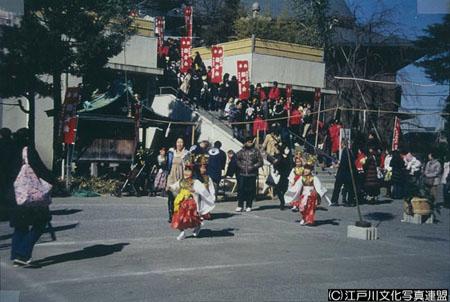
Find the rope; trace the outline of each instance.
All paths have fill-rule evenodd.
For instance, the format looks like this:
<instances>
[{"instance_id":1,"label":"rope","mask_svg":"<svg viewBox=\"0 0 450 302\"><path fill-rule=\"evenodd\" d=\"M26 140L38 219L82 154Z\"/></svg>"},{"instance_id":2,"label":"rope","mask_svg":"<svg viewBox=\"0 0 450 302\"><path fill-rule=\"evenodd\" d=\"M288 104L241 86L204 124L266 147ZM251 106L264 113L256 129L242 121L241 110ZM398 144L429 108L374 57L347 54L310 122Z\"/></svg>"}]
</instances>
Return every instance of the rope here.
<instances>
[{"instance_id":1,"label":"rope","mask_svg":"<svg viewBox=\"0 0 450 302\"><path fill-rule=\"evenodd\" d=\"M415 86L428 87L438 86L435 84L428 84L409 82L396 82L384 81L365 79L364 78L348 77L336 76L333 78L340 80L347 80L360 81L364 82L381 84L394 85L398 85L407 84Z\"/></svg>"}]
</instances>

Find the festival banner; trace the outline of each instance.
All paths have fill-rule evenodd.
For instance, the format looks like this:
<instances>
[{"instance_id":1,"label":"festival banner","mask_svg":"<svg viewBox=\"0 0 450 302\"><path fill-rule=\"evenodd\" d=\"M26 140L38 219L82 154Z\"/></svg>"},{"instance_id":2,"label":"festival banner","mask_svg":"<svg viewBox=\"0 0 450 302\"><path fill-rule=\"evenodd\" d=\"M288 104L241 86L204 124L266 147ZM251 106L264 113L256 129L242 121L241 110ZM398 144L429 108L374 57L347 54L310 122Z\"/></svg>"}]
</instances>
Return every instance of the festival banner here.
<instances>
[{"instance_id":1,"label":"festival banner","mask_svg":"<svg viewBox=\"0 0 450 302\"><path fill-rule=\"evenodd\" d=\"M320 102L321 98L321 89L319 88L315 88L315 93L314 98L316 102Z\"/></svg>"},{"instance_id":2,"label":"festival banner","mask_svg":"<svg viewBox=\"0 0 450 302\"><path fill-rule=\"evenodd\" d=\"M398 150L399 146L399 142L401 130L400 125L400 119L397 117L395 117L393 134L392 147L392 151Z\"/></svg>"},{"instance_id":3,"label":"festival banner","mask_svg":"<svg viewBox=\"0 0 450 302\"><path fill-rule=\"evenodd\" d=\"M71 117L66 120L64 124L64 140L63 140L65 144L71 145L75 144L76 134L77 132L78 118L76 115L75 117Z\"/></svg>"},{"instance_id":4,"label":"festival banner","mask_svg":"<svg viewBox=\"0 0 450 302\"><path fill-rule=\"evenodd\" d=\"M155 20L155 33L158 37L158 53L160 53L164 43L164 36L165 20L163 16L157 16Z\"/></svg>"},{"instance_id":5,"label":"festival banner","mask_svg":"<svg viewBox=\"0 0 450 302\"><path fill-rule=\"evenodd\" d=\"M181 43L181 62L180 71L183 73L187 73L191 67L192 62L191 55L192 41L190 37L182 37L180 41Z\"/></svg>"},{"instance_id":6,"label":"festival banner","mask_svg":"<svg viewBox=\"0 0 450 302\"><path fill-rule=\"evenodd\" d=\"M292 102L292 95L293 91L292 89L292 85L288 84L287 86L286 84L286 99L288 102Z\"/></svg>"},{"instance_id":7,"label":"festival banner","mask_svg":"<svg viewBox=\"0 0 450 302\"><path fill-rule=\"evenodd\" d=\"M61 112L59 127L59 137L65 142L65 130L69 127L68 125L72 118L76 117L77 111L77 107L81 99L80 88L78 87L67 87L65 97Z\"/></svg>"},{"instance_id":8,"label":"festival banner","mask_svg":"<svg viewBox=\"0 0 450 302\"><path fill-rule=\"evenodd\" d=\"M247 60L243 60L241 61L237 61L237 71L238 75L239 91L239 98L242 100L247 99L250 97L250 93L249 72L249 65Z\"/></svg>"},{"instance_id":9,"label":"festival banner","mask_svg":"<svg viewBox=\"0 0 450 302\"><path fill-rule=\"evenodd\" d=\"M223 47L221 46L213 46L211 51L212 55L212 71L211 82L219 84L222 80L223 68L223 54L224 56Z\"/></svg>"},{"instance_id":10,"label":"festival banner","mask_svg":"<svg viewBox=\"0 0 450 302\"><path fill-rule=\"evenodd\" d=\"M186 32L187 37L192 37L193 31L193 7L191 6L186 6L184 9L184 16L185 20Z\"/></svg>"}]
</instances>

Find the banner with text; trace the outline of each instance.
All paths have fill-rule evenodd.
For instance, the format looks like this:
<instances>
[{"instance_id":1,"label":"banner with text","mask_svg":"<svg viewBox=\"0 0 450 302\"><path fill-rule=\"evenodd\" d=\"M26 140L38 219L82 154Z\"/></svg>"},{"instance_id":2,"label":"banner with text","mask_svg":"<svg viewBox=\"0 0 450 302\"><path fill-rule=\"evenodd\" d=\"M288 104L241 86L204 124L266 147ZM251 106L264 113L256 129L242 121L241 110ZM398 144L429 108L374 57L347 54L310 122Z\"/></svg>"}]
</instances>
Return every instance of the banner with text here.
<instances>
[{"instance_id":1,"label":"banner with text","mask_svg":"<svg viewBox=\"0 0 450 302\"><path fill-rule=\"evenodd\" d=\"M164 36L165 20L163 16L157 16L155 22L155 34L157 35L158 39L158 51L160 54L164 43Z\"/></svg>"},{"instance_id":2,"label":"banner with text","mask_svg":"<svg viewBox=\"0 0 450 302\"><path fill-rule=\"evenodd\" d=\"M191 67L192 62L191 55L191 50L192 46L191 39L190 37L182 37L180 41L181 43L181 62L180 71L183 73L187 73Z\"/></svg>"},{"instance_id":3,"label":"banner with text","mask_svg":"<svg viewBox=\"0 0 450 302\"><path fill-rule=\"evenodd\" d=\"M59 136L65 143L66 130L69 129L69 125L74 117L76 119L77 111L77 107L81 99L81 92L79 87L68 87L66 90L65 97L61 112L59 128ZM76 122L75 125L76 128Z\"/></svg>"},{"instance_id":4,"label":"banner with text","mask_svg":"<svg viewBox=\"0 0 450 302\"><path fill-rule=\"evenodd\" d=\"M399 146L400 132L401 132L400 123L400 119L397 117L395 117L393 134L392 147L392 151L398 150Z\"/></svg>"},{"instance_id":5,"label":"banner with text","mask_svg":"<svg viewBox=\"0 0 450 302\"><path fill-rule=\"evenodd\" d=\"M249 65L247 60L243 60L241 61L237 61L238 82L239 84L239 98L242 100L247 99L250 97L250 93L249 72Z\"/></svg>"},{"instance_id":6,"label":"banner with text","mask_svg":"<svg viewBox=\"0 0 450 302\"><path fill-rule=\"evenodd\" d=\"M193 7L191 6L186 6L184 9L184 14L186 30L186 34L188 37L192 37L193 31Z\"/></svg>"},{"instance_id":7,"label":"banner with text","mask_svg":"<svg viewBox=\"0 0 450 302\"><path fill-rule=\"evenodd\" d=\"M223 47L221 46L213 46L212 49L212 69L211 82L214 83L221 83L222 79L223 69L223 54L224 56Z\"/></svg>"}]
</instances>

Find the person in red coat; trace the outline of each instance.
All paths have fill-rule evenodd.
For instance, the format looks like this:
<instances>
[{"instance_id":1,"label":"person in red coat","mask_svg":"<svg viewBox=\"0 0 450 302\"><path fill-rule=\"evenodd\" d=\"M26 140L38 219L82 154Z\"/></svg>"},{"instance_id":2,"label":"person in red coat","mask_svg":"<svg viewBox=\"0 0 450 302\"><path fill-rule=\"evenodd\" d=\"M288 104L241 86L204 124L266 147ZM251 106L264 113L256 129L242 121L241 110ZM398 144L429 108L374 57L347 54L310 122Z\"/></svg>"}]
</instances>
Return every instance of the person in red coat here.
<instances>
[{"instance_id":1,"label":"person in red coat","mask_svg":"<svg viewBox=\"0 0 450 302\"><path fill-rule=\"evenodd\" d=\"M256 87L256 93L260 101L266 100L267 99L267 95L260 83L258 83Z\"/></svg>"},{"instance_id":2,"label":"person in red coat","mask_svg":"<svg viewBox=\"0 0 450 302\"><path fill-rule=\"evenodd\" d=\"M300 127L302 120L302 115L300 111L299 112L298 107L294 106L291 111L289 121L289 125L291 128L292 132L299 136L301 135L300 131Z\"/></svg>"},{"instance_id":3,"label":"person in red coat","mask_svg":"<svg viewBox=\"0 0 450 302\"><path fill-rule=\"evenodd\" d=\"M260 141L264 141L265 133L267 133L268 129L268 125L267 121L262 118L261 114L258 114L254 121L253 130L253 136L255 136L256 137L259 131L259 139Z\"/></svg>"},{"instance_id":4,"label":"person in red coat","mask_svg":"<svg viewBox=\"0 0 450 302\"><path fill-rule=\"evenodd\" d=\"M332 154L337 154L339 151L340 134L340 130L342 127L338 121L337 120L330 126L329 130L328 130L331 142L331 150Z\"/></svg>"},{"instance_id":5,"label":"person in red coat","mask_svg":"<svg viewBox=\"0 0 450 302\"><path fill-rule=\"evenodd\" d=\"M278 87L278 82L275 81L273 84L273 87L270 89L268 98L272 100L279 100L280 98L280 89Z\"/></svg>"}]
</instances>

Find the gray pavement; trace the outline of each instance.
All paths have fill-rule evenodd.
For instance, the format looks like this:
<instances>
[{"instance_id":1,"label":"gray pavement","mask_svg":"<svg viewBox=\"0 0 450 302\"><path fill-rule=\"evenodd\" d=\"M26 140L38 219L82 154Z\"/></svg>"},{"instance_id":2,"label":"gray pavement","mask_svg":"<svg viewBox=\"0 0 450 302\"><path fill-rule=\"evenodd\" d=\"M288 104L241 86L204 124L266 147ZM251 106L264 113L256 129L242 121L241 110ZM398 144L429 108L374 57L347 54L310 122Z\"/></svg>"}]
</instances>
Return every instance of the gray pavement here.
<instances>
[{"instance_id":1,"label":"gray pavement","mask_svg":"<svg viewBox=\"0 0 450 302\"><path fill-rule=\"evenodd\" d=\"M363 205L362 211L366 218L378 226L380 239L376 241L364 241L346 238L346 226L355 222L356 208L333 207L329 208L325 205L317 212L317 227L300 227L298 213L278 210L278 200L257 201L255 210L250 213L234 213L235 202L218 203L211 221L207 221L199 238L189 237L183 241L176 241L177 232L169 228L166 215L166 203L164 198L101 197L81 199L77 198L55 199L52 208L54 212L53 225L56 229L57 241L51 241L50 234L45 234L35 249L33 258L40 261L41 268L14 268L9 261L10 230L6 223L0 223L0 289L2 301L45 301L282 301L327 301L327 288L450 288L450 211L442 207L437 217L438 223L431 225L418 225L401 223L402 201L388 201L375 205Z\"/></svg>"}]
</instances>

